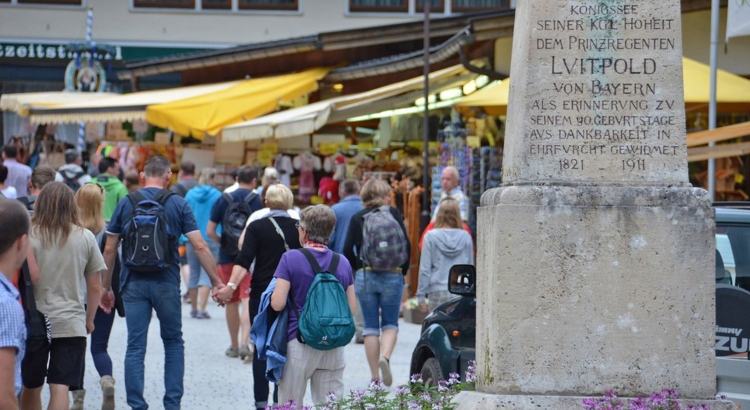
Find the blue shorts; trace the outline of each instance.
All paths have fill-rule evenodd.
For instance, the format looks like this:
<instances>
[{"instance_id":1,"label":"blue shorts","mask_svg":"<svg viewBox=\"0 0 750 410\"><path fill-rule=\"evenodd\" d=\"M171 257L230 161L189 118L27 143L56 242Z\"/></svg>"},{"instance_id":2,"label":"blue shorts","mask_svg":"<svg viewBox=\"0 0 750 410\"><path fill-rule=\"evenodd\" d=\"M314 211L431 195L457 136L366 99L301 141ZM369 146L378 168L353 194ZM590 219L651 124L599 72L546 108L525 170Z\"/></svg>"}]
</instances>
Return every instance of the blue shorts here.
<instances>
[{"instance_id":1,"label":"blue shorts","mask_svg":"<svg viewBox=\"0 0 750 410\"><path fill-rule=\"evenodd\" d=\"M207 287L211 288L212 284L208 275L201 266L194 248L191 243L188 242L185 246L187 251L185 252L190 270L190 275L188 283L188 289L196 289L199 287ZM210 250L215 260L218 260L219 245L211 241L208 244Z\"/></svg>"},{"instance_id":2,"label":"blue shorts","mask_svg":"<svg viewBox=\"0 0 750 410\"><path fill-rule=\"evenodd\" d=\"M400 273L382 272L358 270L355 279L355 291L361 306L364 324L363 336L375 335L379 337L381 329L398 329L398 321L404 286L404 276Z\"/></svg>"}]
</instances>

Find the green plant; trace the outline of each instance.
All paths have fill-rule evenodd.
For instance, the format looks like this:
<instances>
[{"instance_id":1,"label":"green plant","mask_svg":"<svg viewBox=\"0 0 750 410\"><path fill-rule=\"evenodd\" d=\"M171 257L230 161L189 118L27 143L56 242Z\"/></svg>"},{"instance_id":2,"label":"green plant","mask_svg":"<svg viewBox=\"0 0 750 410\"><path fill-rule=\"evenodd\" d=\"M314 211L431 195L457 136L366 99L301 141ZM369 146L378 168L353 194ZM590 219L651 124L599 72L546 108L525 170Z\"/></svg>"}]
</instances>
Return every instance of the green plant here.
<instances>
[{"instance_id":1,"label":"green plant","mask_svg":"<svg viewBox=\"0 0 750 410\"><path fill-rule=\"evenodd\" d=\"M326 403L317 405L316 408L324 410L451 410L457 406L451 400L461 391L474 389L476 375L475 371L476 365L475 361L470 361L463 381L460 380L460 375L456 373L451 373L448 380L442 380L438 382L437 386L425 385L420 374L411 375L410 384L397 387L394 395L390 395L380 379L372 380L367 390L351 390L346 397L339 398L333 393L328 393ZM276 408L280 410L290 410L297 409L297 402L291 401ZM301 406L302 410L312 409L311 407Z\"/></svg>"}]
</instances>

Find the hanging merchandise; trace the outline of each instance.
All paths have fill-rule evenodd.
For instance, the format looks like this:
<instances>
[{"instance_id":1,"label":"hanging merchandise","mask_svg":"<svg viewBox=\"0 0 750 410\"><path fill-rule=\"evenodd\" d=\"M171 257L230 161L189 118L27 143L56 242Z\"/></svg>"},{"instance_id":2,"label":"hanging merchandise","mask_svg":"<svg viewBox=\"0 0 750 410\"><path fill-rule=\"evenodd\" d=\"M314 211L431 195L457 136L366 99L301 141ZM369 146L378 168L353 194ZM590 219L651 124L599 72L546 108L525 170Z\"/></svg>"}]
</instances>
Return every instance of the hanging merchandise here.
<instances>
[{"instance_id":1,"label":"hanging merchandise","mask_svg":"<svg viewBox=\"0 0 750 410\"><path fill-rule=\"evenodd\" d=\"M324 204L328 205L332 205L338 203L340 199L339 196L339 181L336 180L330 177L325 177L321 179L319 186L318 195L323 198Z\"/></svg>"},{"instance_id":2,"label":"hanging merchandise","mask_svg":"<svg viewBox=\"0 0 750 410\"><path fill-rule=\"evenodd\" d=\"M292 186L291 185L290 177L294 170L292 164L292 160L289 156L282 154L278 154L274 160L274 167L278 170L279 174L279 179L282 184L288 187Z\"/></svg>"},{"instance_id":3,"label":"hanging merchandise","mask_svg":"<svg viewBox=\"0 0 750 410\"><path fill-rule=\"evenodd\" d=\"M342 181L347 178L346 165L347 159L341 152L337 152L325 158L323 165L325 171L329 173L333 173L332 178L337 181Z\"/></svg>"},{"instance_id":4,"label":"hanging merchandise","mask_svg":"<svg viewBox=\"0 0 750 410\"><path fill-rule=\"evenodd\" d=\"M312 196L316 194L315 183L313 172L315 170L319 170L323 167L319 158L308 151L307 151L294 158L293 163L294 168L300 171L299 190L299 199L303 202L309 202Z\"/></svg>"}]
</instances>

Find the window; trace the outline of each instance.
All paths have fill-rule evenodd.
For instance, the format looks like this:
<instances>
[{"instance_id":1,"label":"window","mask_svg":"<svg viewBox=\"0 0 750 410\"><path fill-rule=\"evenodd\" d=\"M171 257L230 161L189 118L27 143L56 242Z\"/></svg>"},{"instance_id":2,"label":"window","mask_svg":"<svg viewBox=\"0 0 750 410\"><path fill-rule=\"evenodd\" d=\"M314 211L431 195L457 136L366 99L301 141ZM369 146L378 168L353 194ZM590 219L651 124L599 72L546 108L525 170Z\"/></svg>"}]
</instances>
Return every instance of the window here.
<instances>
[{"instance_id":1,"label":"window","mask_svg":"<svg viewBox=\"0 0 750 410\"><path fill-rule=\"evenodd\" d=\"M444 0L430 0L430 12L440 13L444 13ZM424 6L425 0L417 0L417 9L416 7L417 12L424 13Z\"/></svg>"},{"instance_id":2,"label":"window","mask_svg":"<svg viewBox=\"0 0 750 410\"><path fill-rule=\"evenodd\" d=\"M219 10L231 10L232 6L232 0L201 0L202 9Z\"/></svg>"},{"instance_id":3,"label":"window","mask_svg":"<svg viewBox=\"0 0 750 410\"><path fill-rule=\"evenodd\" d=\"M195 9L195 0L134 0L134 7L145 8L170 8L191 9Z\"/></svg>"},{"instance_id":4,"label":"window","mask_svg":"<svg viewBox=\"0 0 750 410\"><path fill-rule=\"evenodd\" d=\"M36 4L57 5L69 5L82 6L82 0L18 0L17 3L20 4ZM1 2L10 2L10 0L6 1Z\"/></svg>"},{"instance_id":5,"label":"window","mask_svg":"<svg viewBox=\"0 0 750 410\"><path fill-rule=\"evenodd\" d=\"M349 0L349 10L353 12L409 12L409 7L408 0Z\"/></svg>"},{"instance_id":6,"label":"window","mask_svg":"<svg viewBox=\"0 0 750 410\"><path fill-rule=\"evenodd\" d=\"M239 0L238 4L239 10L285 10L298 11L298 0Z\"/></svg>"},{"instance_id":7,"label":"window","mask_svg":"<svg viewBox=\"0 0 750 410\"><path fill-rule=\"evenodd\" d=\"M509 9L510 5L510 0L452 0L452 12L468 12L489 10L496 9Z\"/></svg>"},{"instance_id":8,"label":"window","mask_svg":"<svg viewBox=\"0 0 750 410\"><path fill-rule=\"evenodd\" d=\"M716 232L717 265L716 280L717 283L723 283L741 287L746 290L750 290L750 251L750 227L742 226L727 226L721 223L717 223ZM723 264L723 275L721 270Z\"/></svg>"}]
</instances>

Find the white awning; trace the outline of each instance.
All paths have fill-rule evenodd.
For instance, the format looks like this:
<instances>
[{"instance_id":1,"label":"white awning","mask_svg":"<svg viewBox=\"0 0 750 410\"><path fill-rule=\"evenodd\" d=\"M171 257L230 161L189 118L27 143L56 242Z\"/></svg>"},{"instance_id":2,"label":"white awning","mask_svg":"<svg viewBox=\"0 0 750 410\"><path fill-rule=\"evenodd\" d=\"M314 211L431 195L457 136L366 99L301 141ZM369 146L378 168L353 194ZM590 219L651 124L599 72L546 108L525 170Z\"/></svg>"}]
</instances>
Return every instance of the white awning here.
<instances>
[{"instance_id":1,"label":"white awning","mask_svg":"<svg viewBox=\"0 0 750 410\"><path fill-rule=\"evenodd\" d=\"M312 134L328 123L339 122L351 117L372 113L392 108L397 105L411 104L416 98L420 98L424 81L422 76L418 77L365 92L338 97L271 114L238 124L222 128L222 141L231 142L270 138L287 138ZM430 74L431 93L467 82L477 74L467 72L464 67L457 65Z\"/></svg>"},{"instance_id":2,"label":"white awning","mask_svg":"<svg viewBox=\"0 0 750 410\"><path fill-rule=\"evenodd\" d=\"M117 95L113 93L98 93L68 92L62 91L60 92L42 92L7 94L3 94L0 98L0 110L5 111L12 111L21 116L27 116L30 109L37 108L50 108L73 103L91 102Z\"/></svg>"}]
</instances>

